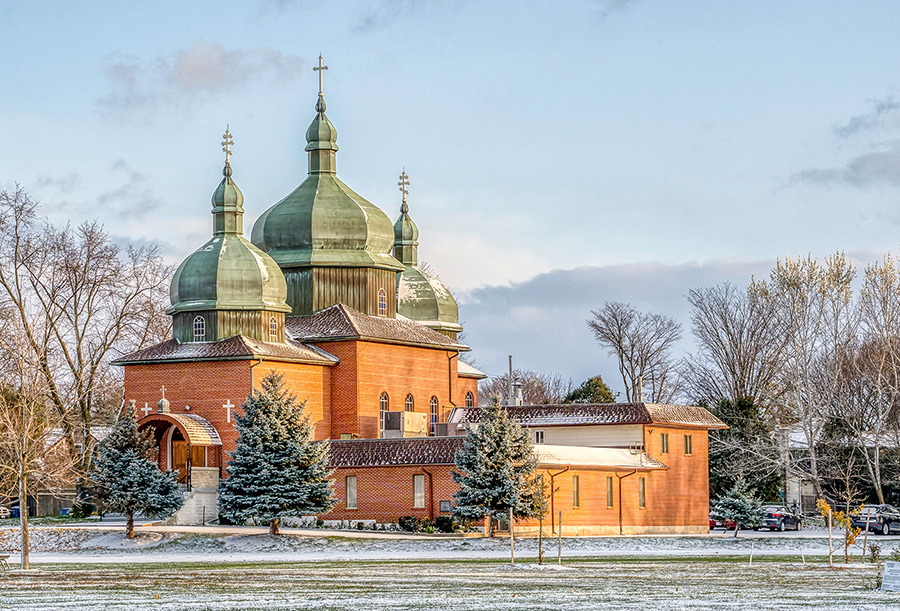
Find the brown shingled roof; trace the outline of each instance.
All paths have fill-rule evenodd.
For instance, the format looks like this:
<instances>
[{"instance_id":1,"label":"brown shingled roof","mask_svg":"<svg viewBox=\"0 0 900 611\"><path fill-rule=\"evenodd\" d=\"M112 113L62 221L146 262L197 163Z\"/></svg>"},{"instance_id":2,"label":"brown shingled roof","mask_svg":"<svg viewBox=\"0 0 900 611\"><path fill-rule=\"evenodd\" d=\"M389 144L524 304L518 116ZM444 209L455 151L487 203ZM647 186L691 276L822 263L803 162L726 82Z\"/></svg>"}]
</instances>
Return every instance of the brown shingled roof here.
<instances>
[{"instance_id":1,"label":"brown shingled roof","mask_svg":"<svg viewBox=\"0 0 900 611\"><path fill-rule=\"evenodd\" d=\"M370 316L361 313L343 304L337 304L308 316L292 316L286 318L286 330L295 340L309 342L337 341L348 339L363 339L393 343L445 348L454 350L467 351L468 347L455 341L449 337L408 319Z\"/></svg>"},{"instance_id":2,"label":"brown shingled roof","mask_svg":"<svg viewBox=\"0 0 900 611\"><path fill-rule=\"evenodd\" d=\"M464 443L465 437L425 437L424 438L382 439L332 440L330 444L330 467L354 467L400 465L454 465L456 453Z\"/></svg>"},{"instance_id":3,"label":"brown shingled roof","mask_svg":"<svg viewBox=\"0 0 900 611\"><path fill-rule=\"evenodd\" d=\"M285 344L261 342L242 335L238 335L216 342L188 342L182 343L172 339L121 357L112 364L119 365L147 362L172 361L236 360L260 358L298 362L306 362L324 365L332 365L337 363L338 359L320 348L290 340L286 340Z\"/></svg>"},{"instance_id":4,"label":"brown shingled roof","mask_svg":"<svg viewBox=\"0 0 900 611\"><path fill-rule=\"evenodd\" d=\"M558 404L511 406L504 407L520 425L531 427L540 426L612 425L617 424L673 424L711 428L728 428L724 423L702 407L666 405L641 403L623 403L619 404ZM451 420L460 424L479 422L480 414L479 408L457 408Z\"/></svg>"}]
</instances>

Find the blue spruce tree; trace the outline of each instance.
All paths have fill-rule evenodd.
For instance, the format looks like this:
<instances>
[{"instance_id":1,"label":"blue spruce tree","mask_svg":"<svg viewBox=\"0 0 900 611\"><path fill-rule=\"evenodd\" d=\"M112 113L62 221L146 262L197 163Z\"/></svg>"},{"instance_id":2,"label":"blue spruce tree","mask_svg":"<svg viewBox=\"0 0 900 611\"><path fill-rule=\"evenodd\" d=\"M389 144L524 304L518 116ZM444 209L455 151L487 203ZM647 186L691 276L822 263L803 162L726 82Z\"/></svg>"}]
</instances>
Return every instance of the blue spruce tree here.
<instances>
[{"instance_id":1,"label":"blue spruce tree","mask_svg":"<svg viewBox=\"0 0 900 611\"><path fill-rule=\"evenodd\" d=\"M462 522L471 522L489 517L495 519L508 519L511 508L515 519L532 517L543 511L543 503L535 501L539 484L534 475L537 465L537 460L530 437L508 414L500 404L499 398L494 396L488 406L482 406L477 430L469 431L463 446L457 453L455 459L456 470L452 472L452 480L461 487L454 495L455 501L453 509L454 516ZM493 519L489 526L489 536L494 536Z\"/></svg>"},{"instance_id":2,"label":"blue spruce tree","mask_svg":"<svg viewBox=\"0 0 900 611\"><path fill-rule=\"evenodd\" d=\"M95 481L98 495L104 506L111 511L123 513L127 515L126 536L134 539L134 513L141 513L155 517L168 517L183 505L183 497L178 487L176 471L162 472L157 464L148 458L153 443L148 433L138 432L133 401L130 401L125 412L116 424L112 432L98 446Z\"/></svg>"},{"instance_id":3,"label":"blue spruce tree","mask_svg":"<svg viewBox=\"0 0 900 611\"><path fill-rule=\"evenodd\" d=\"M285 391L283 376L272 372L261 381L261 390L254 392L243 405L244 416L236 415L236 426L239 436L235 451L231 453L227 468L229 477L220 484L219 514L231 522L241 524L252 518L257 523L269 525L270 534L278 534L280 518L313 514L327 511L334 505L332 475L333 471L328 469L330 443L313 441L313 429L308 416L302 415L305 404L297 405L296 398Z\"/></svg>"}]
</instances>

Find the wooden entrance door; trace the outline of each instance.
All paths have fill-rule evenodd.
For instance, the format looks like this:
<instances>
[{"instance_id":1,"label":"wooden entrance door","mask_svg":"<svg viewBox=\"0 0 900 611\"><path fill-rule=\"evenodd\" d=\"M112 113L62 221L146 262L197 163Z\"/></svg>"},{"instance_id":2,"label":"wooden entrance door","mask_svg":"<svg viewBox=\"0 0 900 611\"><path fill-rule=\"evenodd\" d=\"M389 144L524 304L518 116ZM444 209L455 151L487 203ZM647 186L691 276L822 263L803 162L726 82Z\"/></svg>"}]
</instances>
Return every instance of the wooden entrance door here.
<instances>
[{"instance_id":1,"label":"wooden entrance door","mask_svg":"<svg viewBox=\"0 0 900 611\"><path fill-rule=\"evenodd\" d=\"M172 440L172 468L178 471L178 481L183 483L187 482L188 457L189 447L185 440Z\"/></svg>"}]
</instances>

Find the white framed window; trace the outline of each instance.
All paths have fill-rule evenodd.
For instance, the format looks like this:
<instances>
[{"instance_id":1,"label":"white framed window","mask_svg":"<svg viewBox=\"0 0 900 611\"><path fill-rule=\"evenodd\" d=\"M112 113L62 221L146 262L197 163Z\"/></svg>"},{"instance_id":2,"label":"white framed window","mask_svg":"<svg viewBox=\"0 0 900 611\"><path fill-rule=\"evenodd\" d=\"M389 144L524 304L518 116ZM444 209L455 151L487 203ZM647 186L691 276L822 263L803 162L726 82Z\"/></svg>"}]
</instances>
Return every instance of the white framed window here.
<instances>
[{"instance_id":1,"label":"white framed window","mask_svg":"<svg viewBox=\"0 0 900 611\"><path fill-rule=\"evenodd\" d=\"M378 316L387 316L387 298L386 293L384 289L379 289L378 294Z\"/></svg>"},{"instance_id":2,"label":"white framed window","mask_svg":"<svg viewBox=\"0 0 900 611\"><path fill-rule=\"evenodd\" d=\"M269 332L270 336L278 336L278 323L276 317L272 316L269 321Z\"/></svg>"},{"instance_id":3,"label":"white framed window","mask_svg":"<svg viewBox=\"0 0 900 611\"><path fill-rule=\"evenodd\" d=\"M386 392L382 392L379 399L380 415L380 421L382 433L384 431L386 422L386 415L389 410L389 397Z\"/></svg>"},{"instance_id":4,"label":"white framed window","mask_svg":"<svg viewBox=\"0 0 900 611\"><path fill-rule=\"evenodd\" d=\"M201 316L196 316L193 321L193 336L195 341L201 341L205 339L205 319Z\"/></svg>"},{"instance_id":5,"label":"white framed window","mask_svg":"<svg viewBox=\"0 0 900 611\"><path fill-rule=\"evenodd\" d=\"M346 492L345 499L346 509L357 509L357 476L347 476L345 479L345 486Z\"/></svg>"},{"instance_id":6,"label":"white framed window","mask_svg":"<svg viewBox=\"0 0 900 611\"><path fill-rule=\"evenodd\" d=\"M413 508L425 508L425 475L413 475Z\"/></svg>"},{"instance_id":7,"label":"white framed window","mask_svg":"<svg viewBox=\"0 0 900 611\"><path fill-rule=\"evenodd\" d=\"M405 411L410 412L414 411L414 399L411 394L407 394L405 401Z\"/></svg>"},{"instance_id":8,"label":"white framed window","mask_svg":"<svg viewBox=\"0 0 900 611\"><path fill-rule=\"evenodd\" d=\"M534 444L543 444L545 439L545 432L542 430L534 430Z\"/></svg>"},{"instance_id":9,"label":"white framed window","mask_svg":"<svg viewBox=\"0 0 900 611\"><path fill-rule=\"evenodd\" d=\"M578 508L580 505L580 484L578 475L573 475L572 483L573 505L574 508Z\"/></svg>"},{"instance_id":10,"label":"white framed window","mask_svg":"<svg viewBox=\"0 0 900 611\"><path fill-rule=\"evenodd\" d=\"M473 407L475 406L475 402L473 393L471 391L466 393L465 400L465 406L468 407Z\"/></svg>"},{"instance_id":11,"label":"white framed window","mask_svg":"<svg viewBox=\"0 0 900 611\"><path fill-rule=\"evenodd\" d=\"M430 425L431 435L434 436L435 435L436 425L438 422L438 406L439 408L438 400L436 396L432 396L430 400Z\"/></svg>"}]
</instances>

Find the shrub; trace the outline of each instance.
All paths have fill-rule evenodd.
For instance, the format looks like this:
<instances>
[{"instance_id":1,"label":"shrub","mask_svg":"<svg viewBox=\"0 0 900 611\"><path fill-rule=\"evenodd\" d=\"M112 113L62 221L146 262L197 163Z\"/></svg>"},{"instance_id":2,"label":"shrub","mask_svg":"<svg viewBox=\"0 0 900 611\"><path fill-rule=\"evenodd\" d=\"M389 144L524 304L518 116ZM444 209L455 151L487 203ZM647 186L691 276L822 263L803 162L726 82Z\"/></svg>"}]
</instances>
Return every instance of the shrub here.
<instances>
[{"instance_id":1,"label":"shrub","mask_svg":"<svg viewBox=\"0 0 900 611\"><path fill-rule=\"evenodd\" d=\"M881 549L879 544L875 543L871 543L869 546L869 561L872 563L879 563Z\"/></svg>"},{"instance_id":2,"label":"shrub","mask_svg":"<svg viewBox=\"0 0 900 611\"><path fill-rule=\"evenodd\" d=\"M435 526L440 532L447 533L459 532L461 529L460 525L456 522L452 516L446 515L436 517L435 522Z\"/></svg>"}]
</instances>

